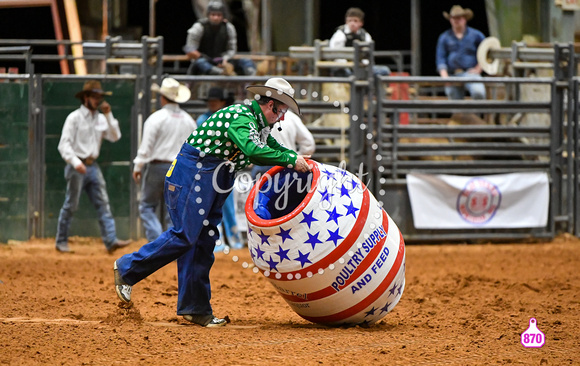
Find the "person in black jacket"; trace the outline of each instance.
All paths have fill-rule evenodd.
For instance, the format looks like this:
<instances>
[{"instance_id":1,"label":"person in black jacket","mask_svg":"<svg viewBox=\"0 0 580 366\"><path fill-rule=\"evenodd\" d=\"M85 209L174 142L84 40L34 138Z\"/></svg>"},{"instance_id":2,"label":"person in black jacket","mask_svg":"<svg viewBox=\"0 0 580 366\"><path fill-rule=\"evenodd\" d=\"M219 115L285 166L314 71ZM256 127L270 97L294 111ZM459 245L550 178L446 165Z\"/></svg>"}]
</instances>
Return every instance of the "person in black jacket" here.
<instances>
[{"instance_id":1,"label":"person in black jacket","mask_svg":"<svg viewBox=\"0 0 580 366\"><path fill-rule=\"evenodd\" d=\"M329 41L329 47L333 48L354 47L354 41L369 42L373 41L371 35L363 28L365 13L359 8L352 7L348 9L345 15L345 24L338 27ZM390 75L391 71L387 65L373 65L373 74L383 76ZM332 70L331 74L334 76L349 76L354 72L348 68L337 68ZM339 62L346 62L346 60L335 60Z\"/></svg>"},{"instance_id":2,"label":"person in black jacket","mask_svg":"<svg viewBox=\"0 0 580 366\"><path fill-rule=\"evenodd\" d=\"M207 18L199 19L188 31L186 43L183 50L192 62L188 70L188 74L231 75L237 74L242 75L255 75L256 71L256 65L248 58L232 59L237 51L237 36L235 28L225 17L225 5L218 1L212 1L208 4L207 11Z\"/></svg>"}]
</instances>

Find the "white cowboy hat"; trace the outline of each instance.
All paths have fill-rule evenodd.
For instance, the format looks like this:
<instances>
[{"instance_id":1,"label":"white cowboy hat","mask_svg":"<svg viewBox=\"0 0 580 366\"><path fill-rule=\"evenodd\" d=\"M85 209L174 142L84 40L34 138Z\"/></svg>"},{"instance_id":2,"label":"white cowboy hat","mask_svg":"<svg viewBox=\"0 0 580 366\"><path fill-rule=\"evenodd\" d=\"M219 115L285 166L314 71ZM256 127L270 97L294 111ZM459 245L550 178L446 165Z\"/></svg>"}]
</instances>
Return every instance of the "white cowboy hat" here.
<instances>
[{"instance_id":1,"label":"white cowboy hat","mask_svg":"<svg viewBox=\"0 0 580 366\"><path fill-rule=\"evenodd\" d=\"M500 42L498 38L494 37L487 37L482 41L478 47L476 55L477 60L483 71L490 75L495 75L498 73L500 60L495 58L492 62L492 58L488 55L490 50L496 50L501 48Z\"/></svg>"},{"instance_id":2,"label":"white cowboy hat","mask_svg":"<svg viewBox=\"0 0 580 366\"><path fill-rule=\"evenodd\" d=\"M179 103L183 103L189 100L191 95L191 91L184 85L180 83L176 80L172 78L165 78L162 83L160 88L156 83L153 83L151 87L151 91L159 93L164 96L168 99L174 102Z\"/></svg>"},{"instance_id":3,"label":"white cowboy hat","mask_svg":"<svg viewBox=\"0 0 580 366\"><path fill-rule=\"evenodd\" d=\"M294 97L294 90L290 84L283 78L271 78L266 81L265 85L251 85L245 88L249 91L259 95L268 97L279 101L287 105L294 112L300 116L300 109Z\"/></svg>"}]
</instances>

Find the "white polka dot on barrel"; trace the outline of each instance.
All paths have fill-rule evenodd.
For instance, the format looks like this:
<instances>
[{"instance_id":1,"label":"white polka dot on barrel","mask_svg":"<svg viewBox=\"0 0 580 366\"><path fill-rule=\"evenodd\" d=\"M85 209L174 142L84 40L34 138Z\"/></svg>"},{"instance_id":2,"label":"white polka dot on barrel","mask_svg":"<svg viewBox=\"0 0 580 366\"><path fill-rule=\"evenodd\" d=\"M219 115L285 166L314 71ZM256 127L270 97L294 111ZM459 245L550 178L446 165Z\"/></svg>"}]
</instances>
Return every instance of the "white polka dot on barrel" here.
<instances>
[{"instance_id":1,"label":"white polka dot on barrel","mask_svg":"<svg viewBox=\"0 0 580 366\"><path fill-rule=\"evenodd\" d=\"M405 287L405 247L403 238L397 226L358 177L345 170L313 161L308 162L313 168L310 173L300 173L281 167L275 167L268 171L252 189L246 202L246 214L248 222L248 246L254 263L296 313L311 322L333 326L350 325L370 325L382 319L399 302ZM267 211L271 216L264 219L258 206L261 198L269 189L273 189ZM300 195L301 189L308 193Z\"/></svg>"}]
</instances>

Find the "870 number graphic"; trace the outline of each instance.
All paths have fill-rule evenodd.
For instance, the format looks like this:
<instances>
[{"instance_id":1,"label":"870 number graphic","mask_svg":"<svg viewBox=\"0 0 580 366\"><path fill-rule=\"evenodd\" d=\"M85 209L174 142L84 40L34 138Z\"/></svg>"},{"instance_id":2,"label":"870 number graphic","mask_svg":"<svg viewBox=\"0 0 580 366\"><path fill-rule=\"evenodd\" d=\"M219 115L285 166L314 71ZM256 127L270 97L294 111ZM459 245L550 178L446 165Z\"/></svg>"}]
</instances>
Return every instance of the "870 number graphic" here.
<instances>
[{"instance_id":1,"label":"870 number graphic","mask_svg":"<svg viewBox=\"0 0 580 366\"><path fill-rule=\"evenodd\" d=\"M537 322L535 318L530 318L529 325L528 329L521 334L521 343L524 347L529 348L538 348L542 347L545 343L545 335L537 327Z\"/></svg>"}]
</instances>

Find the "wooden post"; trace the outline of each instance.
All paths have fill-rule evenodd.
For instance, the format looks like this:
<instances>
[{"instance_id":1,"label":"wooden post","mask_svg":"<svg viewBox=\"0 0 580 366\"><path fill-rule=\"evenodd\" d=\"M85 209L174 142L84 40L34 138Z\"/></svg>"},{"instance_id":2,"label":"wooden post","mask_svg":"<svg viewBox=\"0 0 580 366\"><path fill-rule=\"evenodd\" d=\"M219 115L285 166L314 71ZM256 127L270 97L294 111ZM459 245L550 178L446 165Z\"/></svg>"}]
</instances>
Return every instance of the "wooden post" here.
<instances>
[{"instance_id":1,"label":"wooden post","mask_svg":"<svg viewBox=\"0 0 580 366\"><path fill-rule=\"evenodd\" d=\"M104 41L109 34L108 30L109 28L108 22L109 20L108 13L108 0L102 0L102 35L101 39Z\"/></svg>"},{"instance_id":2,"label":"wooden post","mask_svg":"<svg viewBox=\"0 0 580 366\"><path fill-rule=\"evenodd\" d=\"M82 44L79 43L82 42L82 36L80 24L76 2L76 0L64 0L64 3L70 40L73 42L78 42L79 44L72 45L72 52L73 56L78 57L82 57L83 53ZM75 73L79 75L86 75L87 73L86 63L84 59L75 59L74 62L75 69Z\"/></svg>"}]
</instances>

